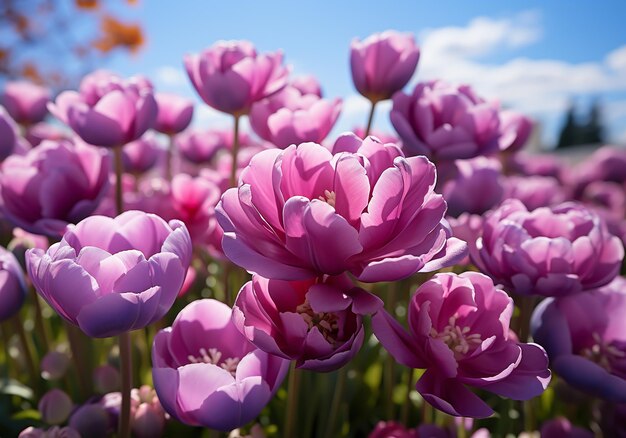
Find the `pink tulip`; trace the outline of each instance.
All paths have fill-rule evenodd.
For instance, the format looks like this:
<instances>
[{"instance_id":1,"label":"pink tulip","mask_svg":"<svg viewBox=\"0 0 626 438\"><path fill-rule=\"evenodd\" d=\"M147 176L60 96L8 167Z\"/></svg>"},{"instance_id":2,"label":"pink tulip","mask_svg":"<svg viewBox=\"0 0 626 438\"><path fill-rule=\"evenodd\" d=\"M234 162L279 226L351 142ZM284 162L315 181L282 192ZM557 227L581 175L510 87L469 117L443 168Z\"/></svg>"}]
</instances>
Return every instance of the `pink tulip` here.
<instances>
[{"instance_id":1,"label":"pink tulip","mask_svg":"<svg viewBox=\"0 0 626 438\"><path fill-rule=\"evenodd\" d=\"M39 428L35 428L31 426L20 432L18 438L81 438L81 434L75 429L71 427L65 427L61 428L57 426L55 426L47 430L44 430Z\"/></svg>"},{"instance_id":2,"label":"pink tulip","mask_svg":"<svg viewBox=\"0 0 626 438\"><path fill-rule=\"evenodd\" d=\"M287 280L306 279L323 274L337 275L349 270L361 281L370 282L399 280L419 271L428 272L452 264L463 256L466 248L462 242L450 237L450 232L442 221L446 208L444 199L434 192L435 166L424 157L405 158L395 145L385 145L370 137L363 141L351 134L339 138L333 148L335 155L316 143L305 143L282 150L268 150L255 155L239 179L239 187L226 190L216 209L219 223L224 231L223 248L227 256L235 263L252 272L268 278Z\"/></svg>"},{"instance_id":3,"label":"pink tulip","mask_svg":"<svg viewBox=\"0 0 626 438\"><path fill-rule=\"evenodd\" d=\"M48 112L46 106L50 98L50 90L45 87L37 85L33 83L24 81L10 82L6 84L2 99L2 103L13 119L20 124L27 125L35 124L43 120Z\"/></svg>"},{"instance_id":4,"label":"pink tulip","mask_svg":"<svg viewBox=\"0 0 626 438\"><path fill-rule=\"evenodd\" d=\"M92 216L69 228L60 242L53 245L47 251L32 249L26 253L28 273L37 291L56 312L69 322L78 326L88 335L94 337L109 337L131 330L142 328L163 317L173 304L182 285L191 259L191 241L185 226L179 221L166 222L157 216L138 211L128 211L115 218Z\"/></svg>"},{"instance_id":5,"label":"pink tulip","mask_svg":"<svg viewBox=\"0 0 626 438\"><path fill-rule=\"evenodd\" d=\"M138 174L144 173L155 167L161 151L157 139L154 135L147 133L142 137L124 145L122 149L122 154L124 170L129 173Z\"/></svg>"},{"instance_id":6,"label":"pink tulip","mask_svg":"<svg viewBox=\"0 0 626 438\"><path fill-rule=\"evenodd\" d=\"M528 140L533 130L533 124L532 120L522 114L516 112L511 110L502 110L500 113L500 125L501 135L499 139L499 149L502 151L513 152L518 151L524 147Z\"/></svg>"},{"instance_id":7,"label":"pink tulip","mask_svg":"<svg viewBox=\"0 0 626 438\"><path fill-rule=\"evenodd\" d=\"M49 103L49 109L55 116L68 125L86 142L93 145L107 147L117 147L137 139L153 126L156 120L158 109L152 90L152 84L143 77L135 77L125 80L114 74L103 71L97 71L84 77L80 86L80 92L66 91L60 94L54 103Z\"/></svg>"},{"instance_id":8,"label":"pink tulip","mask_svg":"<svg viewBox=\"0 0 626 438\"><path fill-rule=\"evenodd\" d=\"M507 200L496 210L487 216L483 224L482 237L478 239L472 258L479 269L512 292L525 295L564 296L603 286L612 280L619 272L624 254L624 249L620 240L608 232L606 225L600 217L580 204L570 203L528 211L519 200Z\"/></svg>"},{"instance_id":9,"label":"pink tulip","mask_svg":"<svg viewBox=\"0 0 626 438\"><path fill-rule=\"evenodd\" d=\"M417 84L411 94L399 92L393 96L393 106L390 117L393 125L403 142L405 152L409 155L425 155L437 162L458 159L466 159L497 152L500 132L499 110L492 104L477 96L469 86L452 86L440 80Z\"/></svg>"},{"instance_id":10,"label":"pink tulip","mask_svg":"<svg viewBox=\"0 0 626 438\"><path fill-rule=\"evenodd\" d=\"M231 309L221 302L211 299L195 300L180 312L172 326L160 331L155 337L152 351L153 377L155 388L162 406L168 413L184 423L228 431L246 424L257 416L277 391L287 372L289 362L256 349L237 329L233 323Z\"/></svg>"},{"instance_id":11,"label":"pink tulip","mask_svg":"<svg viewBox=\"0 0 626 438\"><path fill-rule=\"evenodd\" d=\"M254 104L250 113L250 123L254 132L262 138L282 149L292 144L297 144L305 142L312 142L321 143L333 127L340 113L341 103L340 99L329 100L323 99L314 94L305 94L295 87L289 86L277 93Z\"/></svg>"},{"instance_id":12,"label":"pink tulip","mask_svg":"<svg viewBox=\"0 0 626 438\"><path fill-rule=\"evenodd\" d=\"M419 48L416 44L412 34L403 34L390 30L385 32L374 34L362 41L356 39L351 43L350 62L353 81L356 88L362 95L373 101L388 100L396 92L402 89L410 80L416 69L420 54Z\"/></svg>"},{"instance_id":13,"label":"pink tulip","mask_svg":"<svg viewBox=\"0 0 626 438\"><path fill-rule=\"evenodd\" d=\"M252 104L279 91L287 84L288 69L282 65L282 53L258 55L253 45L246 41L219 41L199 54L186 56L184 61L187 72L196 90L205 103L219 111L231 114L247 114Z\"/></svg>"},{"instance_id":14,"label":"pink tulip","mask_svg":"<svg viewBox=\"0 0 626 438\"><path fill-rule=\"evenodd\" d=\"M0 107L0 161L2 161L15 152L17 140L18 140L17 127L9 115Z\"/></svg>"},{"instance_id":15,"label":"pink tulip","mask_svg":"<svg viewBox=\"0 0 626 438\"><path fill-rule=\"evenodd\" d=\"M65 142L46 141L22 156L13 155L2 163L0 175L0 193L2 198L0 208L7 219L15 225L29 232L58 237L63 234L68 223L76 223L91 214L97 207L109 189L110 158L106 152L90 146Z\"/></svg>"},{"instance_id":16,"label":"pink tulip","mask_svg":"<svg viewBox=\"0 0 626 438\"><path fill-rule=\"evenodd\" d=\"M191 122L193 115L194 108L191 100L175 94L167 93L156 93L155 97L158 107L158 113L155 125L155 129L160 132L170 135L176 134L181 132L187 128Z\"/></svg>"},{"instance_id":17,"label":"pink tulip","mask_svg":"<svg viewBox=\"0 0 626 438\"><path fill-rule=\"evenodd\" d=\"M376 297L354 286L347 276L326 278L319 282L315 279L293 282L271 280L256 275L240 289L233 310L233 321L246 338L263 351L277 356L296 361L296 367L317 371L330 371L340 368L353 358L362 345L364 334L362 323L362 314L374 312L384 304Z\"/></svg>"},{"instance_id":18,"label":"pink tulip","mask_svg":"<svg viewBox=\"0 0 626 438\"><path fill-rule=\"evenodd\" d=\"M489 277L475 272L467 272L460 275L446 273L437 275L420 286L409 302L408 319L409 333L388 313L382 309L373 316L372 325L375 334L386 350L402 365L412 368L426 368L425 372L417 382L416 388L428 403L451 415L478 418L490 416L494 411L465 386L475 387L517 400L526 400L539 395L546 389L550 380L546 352L539 345L519 343L509 335L509 325L513 310L513 300L503 291L496 288Z\"/></svg>"},{"instance_id":19,"label":"pink tulip","mask_svg":"<svg viewBox=\"0 0 626 438\"><path fill-rule=\"evenodd\" d=\"M321 85L315 77L311 75L304 76L298 76L292 79L289 83L290 86L299 90L302 95L311 94L315 95L321 98L322 94Z\"/></svg>"}]
</instances>

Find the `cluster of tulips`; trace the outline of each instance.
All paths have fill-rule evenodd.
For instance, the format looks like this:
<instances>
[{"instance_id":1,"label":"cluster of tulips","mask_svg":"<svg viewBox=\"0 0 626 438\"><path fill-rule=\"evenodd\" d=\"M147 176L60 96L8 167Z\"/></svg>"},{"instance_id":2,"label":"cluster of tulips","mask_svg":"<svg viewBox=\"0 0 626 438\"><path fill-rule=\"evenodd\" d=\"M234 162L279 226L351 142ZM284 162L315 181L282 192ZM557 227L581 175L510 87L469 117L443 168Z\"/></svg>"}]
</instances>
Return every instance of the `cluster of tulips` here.
<instances>
[{"instance_id":1,"label":"cluster of tulips","mask_svg":"<svg viewBox=\"0 0 626 438\"><path fill-rule=\"evenodd\" d=\"M531 155L522 151L532 131L531 119L478 96L470 86L434 81L417 83L410 92L403 91L417 69L420 51L411 35L388 31L351 44L350 65L355 88L372 104L366 126L327 139L341 111L341 100L325 98L315 77L291 77L280 53L259 54L249 41L221 41L183 61L193 87L208 106L232 116L234 130L190 128L194 103L180 96L156 92L147 77L124 78L101 70L85 76L77 91L63 91L52 101L50 91L25 81L5 84L0 115L0 215L4 248L0 248L0 317L3 340L0 435L73 438L189 436L270 437L347 436L394 437L536 436L555 437L626 436L626 280L621 275L626 237L626 149L605 146L575 168L550 155ZM393 133L371 131L377 103L391 99ZM244 132L243 117L253 132Z\"/></svg>"}]
</instances>

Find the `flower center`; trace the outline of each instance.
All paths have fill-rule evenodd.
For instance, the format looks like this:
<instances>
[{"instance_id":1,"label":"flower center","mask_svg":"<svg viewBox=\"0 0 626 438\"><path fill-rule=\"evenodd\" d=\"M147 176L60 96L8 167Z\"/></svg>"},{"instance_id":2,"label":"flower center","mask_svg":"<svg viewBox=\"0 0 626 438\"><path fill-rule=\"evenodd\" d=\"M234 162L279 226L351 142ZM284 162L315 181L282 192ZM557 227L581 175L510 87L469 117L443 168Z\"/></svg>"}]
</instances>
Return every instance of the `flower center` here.
<instances>
[{"instance_id":1,"label":"flower center","mask_svg":"<svg viewBox=\"0 0 626 438\"><path fill-rule=\"evenodd\" d=\"M201 347L199 350L200 355L198 356L189 355L188 360L192 363L205 363L217 365L229 372L234 378L236 371L237 367L240 361L240 358L228 358L222 361L222 353L218 349L214 348L206 349Z\"/></svg>"},{"instance_id":2,"label":"flower center","mask_svg":"<svg viewBox=\"0 0 626 438\"><path fill-rule=\"evenodd\" d=\"M334 208L335 207L336 199L336 193L333 191L325 190L323 196L319 196L318 199L325 202Z\"/></svg>"},{"instance_id":3,"label":"flower center","mask_svg":"<svg viewBox=\"0 0 626 438\"><path fill-rule=\"evenodd\" d=\"M626 357L626 353L611 343L604 340L601 337L598 333L594 332L593 337L595 344L588 348L586 348L581 351L581 355L596 363L605 369L610 372L614 371L613 366L614 361Z\"/></svg>"},{"instance_id":4,"label":"flower center","mask_svg":"<svg viewBox=\"0 0 626 438\"><path fill-rule=\"evenodd\" d=\"M457 360L469 352L471 348L481 343L482 342L480 334L469 334L470 330L469 326L461 327L456 324L457 315L449 318L449 324L439 333L435 328L431 328L430 334L432 338L443 341L452 351Z\"/></svg>"},{"instance_id":5,"label":"flower center","mask_svg":"<svg viewBox=\"0 0 626 438\"><path fill-rule=\"evenodd\" d=\"M307 299L305 302L297 307L296 310L307 324L309 331L314 327L317 327L319 331L323 336L325 340L334 346L337 344L337 338L339 330L338 325L338 318L334 313L314 312Z\"/></svg>"}]
</instances>

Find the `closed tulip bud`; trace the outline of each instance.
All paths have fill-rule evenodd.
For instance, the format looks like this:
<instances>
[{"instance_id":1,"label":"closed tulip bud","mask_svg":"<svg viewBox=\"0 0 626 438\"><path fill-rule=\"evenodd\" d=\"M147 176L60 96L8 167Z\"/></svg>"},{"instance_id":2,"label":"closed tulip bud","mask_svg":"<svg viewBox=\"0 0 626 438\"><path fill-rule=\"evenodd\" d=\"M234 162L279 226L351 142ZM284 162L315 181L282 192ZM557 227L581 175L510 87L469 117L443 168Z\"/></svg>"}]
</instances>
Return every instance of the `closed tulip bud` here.
<instances>
[{"instance_id":1,"label":"closed tulip bud","mask_svg":"<svg viewBox=\"0 0 626 438\"><path fill-rule=\"evenodd\" d=\"M41 362L41 376L46 380L57 380L65 376L70 364L70 358L67 353L56 351L49 351L44 357Z\"/></svg>"},{"instance_id":2,"label":"closed tulip bud","mask_svg":"<svg viewBox=\"0 0 626 438\"><path fill-rule=\"evenodd\" d=\"M42 420L51 425L59 425L66 421L70 414L73 407L72 399L63 391L59 389L52 389L42 396L39 402L38 407Z\"/></svg>"}]
</instances>

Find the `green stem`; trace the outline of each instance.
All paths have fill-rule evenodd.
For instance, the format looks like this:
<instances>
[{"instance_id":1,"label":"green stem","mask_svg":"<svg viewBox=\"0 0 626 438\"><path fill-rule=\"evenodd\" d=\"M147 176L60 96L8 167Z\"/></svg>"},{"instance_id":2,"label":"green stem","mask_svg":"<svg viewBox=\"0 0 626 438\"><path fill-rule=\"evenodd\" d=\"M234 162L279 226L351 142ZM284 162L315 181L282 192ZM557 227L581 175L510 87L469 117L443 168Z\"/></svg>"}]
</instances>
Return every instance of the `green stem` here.
<instances>
[{"instance_id":1,"label":"green stem","mask_svg":"<svg viewBox=\"0 0 626 438\"><path fill-rule=\"evenodd\" d=\"M530 334L530 322L535 303L535 297L531 296L518 296L519 309L520 311L519 317L518 334L520 342L527 342Z\"/></svg>"},{"instance_id":2,"label":"green stem","mask_svg":"<svg viewBox=\"0 0 626 438\"><path fill-rule=\"evenodd\" d=\"M174 137L172 134L168 134L169 141L166 152L165 173L166 181L171 182L173 174L173 165L174 143Z\"/></svg>"},{"instance_id":3,"label":"green stem","mask_svg":"<svg viewBox=\"0 0 626 438\"><path fill-rule=\"evenodd\" d=\"M422 399L422 424L432 424L433 422L433 409L432 407L426 400Z\"/></svg>"},{"instance_id":4,"label":"green stem","mask_svg":"<svg viewBox=\"0 0 626 438\"><path fill-rule=\"evenodd\" d=\"M375 112L375 108L378 102L377 100L371 100L371 105L367 123L364 137L367 137L370 133L373 122L374 114Z\"/></svg>"},{"instance_id":5,"label":"green stem","mask_svg":"<svg viewBox=\"0 0 626 438\"><path fill-rule=\"evenodd\" d=\"M288 385L288 393L286 414L284 430L284 438L291 438L297 435L294 434L294 428L297 418L298 391L300 372L295 367L295 361L293 361L290 367Z\"/></svg>"},{"instance_id":6,"label":"green stem","mask_svg":"<svg viewBox=\"0 0 626 438\"><path fill-rule=\"evenodd\" d=\"M43 317L42 312L41 304L39 300L38 295L34 288L30 287L33 298L35 313L35 328L42 344L47 348L50 344Z\"/></svg>"},{"instance_id":7,"label":"green stem","mask_svg":"<svg viewBox=\"0 0 626 438\"><path fill-rule=\"evenodd\" d=\"M457 427L457 438L466 438L467 436L467 431L465 425L465 418L460 416L460 420Z\"/></svg>"},{"instance_id":8,"label":"green stem","mask_svg":"<svg viewBox=\"0 0 626 438\"><path fill-rule=\"evenodd\" d=\"M408 423L409 413L412 402L411 401L411 393L413 389L413 384L415 369L411 368L408 371L407 392L406 397L404 403L402 407L401 416L401 423L405 425Z\"/></svg>"},{"instance_id":9,"label":"green stem","mask_svg":"<svg viewBox=\"0 0 626 438\"><path fill-rule=\"evenodd\" d=\"M233 142L231 151L232 161L232 165L230 179L230 187L236 187L237 183L237 177L238 163L237 161L240 144L239 139L239 129L240 115L236 114L234 116L234 121Z\"/></svg>"},{"instance_id":10,"label":"green stem","mask_svg":"<svg viewBox=\"0 0 626 438\"><path fill-rule=\"evenodd\" d=\"M338 371L337 376L333 398L331 403L330 416L327 424L325 437L337 436L333 433L335 428L335 422L336 422L343 396L343 393L345 386L347 371L347 367L345 366Z\"/></svg>"},{"instance_id":11,"label":"green stem","mask_svg":"<svg viewBox=\"0 0 626 438\"><path fill-rule=\"evenodd\" d=\"M38 393L39 386L39 376L37 370L24 328L18 314L13 319L14 328L17 334L21 344L24 356L30 377L32 386L35 390L36 393Z\"/></svg>"},{"instance_id":12,"label":"green stem","mask_svg":"<svg viewBox=\"0 0 626 438\"><path fill-rule=\"evenodd\" d=\"M87 339L79 329L67 322L65 322L66 330L71 351L72 358L76 372L81 400L87 400L92 394L92 383L91 374L88 366L85 362L85 350L83 341Z\"/></svg>"},{"instance_id":13,"label":"green stem","mask_svg":"<svg viewBox=\"0 0 626 438\"><path fill-rule=\"evenodd\" d=\"M386 414L388 419L394 419L394 407L393 394L395 383L395 360L388 352L384 365L384 376L385 396ZM387 296L385 302L385 307L390 314L395 317L395 310L397 299L397 290L398 282L393 282L388 284L387 289Z\"/></svg>"},{"instance_id":14,"label":"green stem","mask_svg":"<svg viewBox=\"0 0 626 438\"><path fill-rule=\"evenodd\" d=\"M130 420L132 380L132 362L131 339L130 332L124 332L119 335L120 368L121 378L121 388L122 400L118 433L118 438L130 438Z\"/></svg>"},{"instance_id":15,"label":"green stem","mask_svg":"<svg viewBox=\"0 0 626 438\"><path fill-rule=\"evenodd\" d=\"M118 215L124 211L123 198L123 183L122 179L123 173L123 163L122 150L123 146L118 146L113 149L114 154L115 176L115 199L116 211Z\"/></svg>"}]
</instances>

